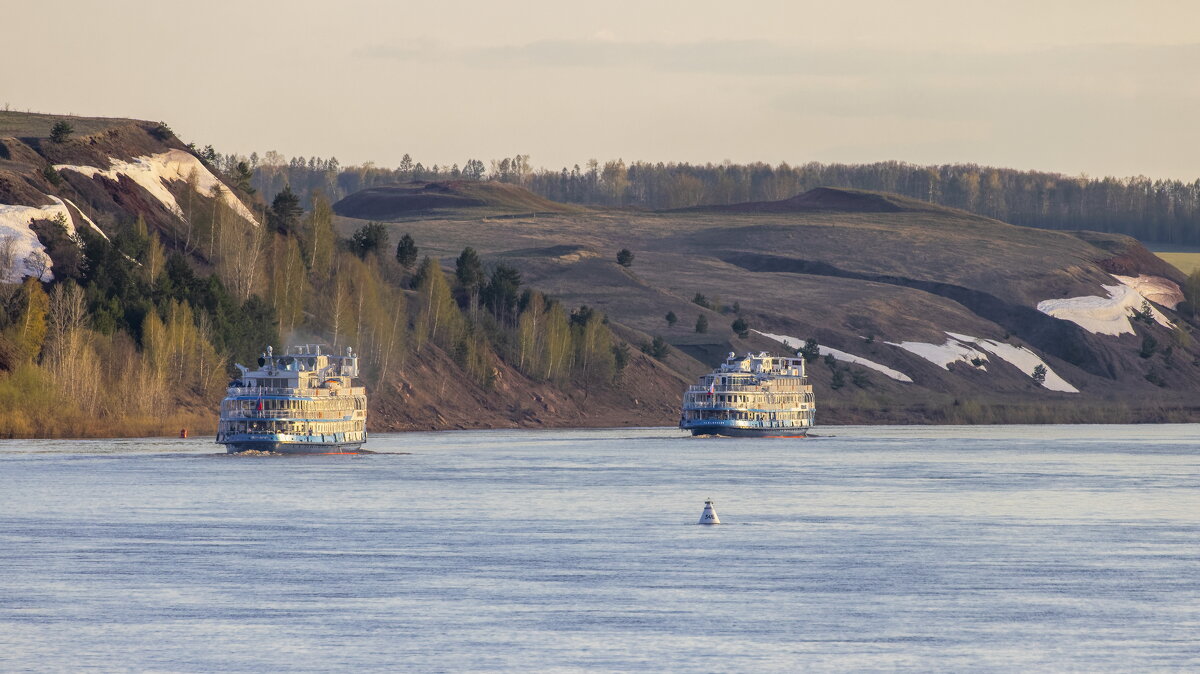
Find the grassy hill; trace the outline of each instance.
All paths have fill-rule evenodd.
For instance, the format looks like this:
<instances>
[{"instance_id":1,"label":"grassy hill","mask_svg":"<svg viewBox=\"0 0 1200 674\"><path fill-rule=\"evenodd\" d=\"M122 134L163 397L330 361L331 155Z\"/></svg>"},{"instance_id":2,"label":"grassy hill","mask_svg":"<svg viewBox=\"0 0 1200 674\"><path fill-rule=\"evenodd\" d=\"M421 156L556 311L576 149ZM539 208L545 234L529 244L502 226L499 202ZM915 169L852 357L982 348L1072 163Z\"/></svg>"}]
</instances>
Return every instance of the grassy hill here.
<instances>
[{"instance_id":1,"label":"grassy hill","mask_svg":"<svg viewBox=\"0 0 1200 674\"><path fill-rule=\"evenodd\" d=\"M147 124L143 121L123 118L88 117L69 115L61 115L7 111L0 111L0 137L33 138L49 138L51 129L58 121L66 121L72 125L76 134L85 135L131 124Z\"/></svg>"},{"instance_id":2,"label":"grassy hill","mask_svg":"<svg viewBox=\"0 0 1200 674\"><path fill-rule=\"evenodd\" d=\"M562 214L587 212L584 208L550 201L516 185L494 182L464 181L430 182L417 181L408 183L372 187L350 195L334 204L334 211L341 216L365 220L396 221L427 216L458 214L478 217L523 214Z\"/></svg>"},{"instance_id":3,"label":"grassy hill","mask_svg":"<svg viewBox=\"0 0 1200 674\"><path fill-rule=\"evenodd\" d=\"M282 337L349 342L379 361L372 403L374 429L675 423L681 387L731 352L788 349L767 334L786 336L793 348L814 337L829 355L809 365L819 396L819 423L1200 420L1200 357L1191 310L1175 311L1181 273L1126 236L1026 228L890 194L821 188L781 200L658 212L584 208L554 203L513 184L465 181L404 183L367 189L337 202L335 224L343 239L370 220L387 222L392 246L406 232L447 270L465 246L474 247L488 263L518 268L524 285L555 299L544 311L567 330L554 348L576 354L584 343L615 364L622 343L633 345L620 378L595 370L539 375L528 355L551 344L522 332L517 314L481 318L465 289L444 288L447 311L431 322L434 295L410 289L440 274L400 269L389 249L359 257L337 242L318 216L268 212L154 122L84 119L65 143L44 138L57 117L9 115L0 136L0 225L26 248L10 259L0 331L0 397L16 402L30 381L50 392L67 372L24 326L43 303L62 309L64 278L77 282L89 313L72 343L104 368L87 376L153 382L161 395L147 396L135 413L158 420L169 397L204 420L221 383L212 363ZM97 399L76 377L72 417L83 428L105 413L111 430L135 412L84 409ZM154 316L196 354L153 357ZM162 363L206 361L205 377L183 394ZM18 284L26 251L48 253L42 282ZM674 347L659 361L637 350L657 335ZM1078 322L1051 315L1045 307L1072 307L1094 312ZM1142 313L1138 283L1160 306ZM1045 387L1033 380L1033 362L1050 372ZM615 262L622 247L636 254L631 267ZM739 336L730 325L739 317L753 329ZM584 329L596 329L604 340L582 340ZM582 304L602 311L607 322L580 310ZM440 317L460 314L452 333Z\"/></svg>"},{"instance_id":4,"label":"grassy hill","mask_svg":"<svg viewBox=\"0 0 1200 674\"><path fill-rule=\"evenodd\" d=\"M506 287L513 297L472 306L434 262L404 270L388 252L356 254L334 235L326 216L260 203L157 123L132 120L70 120L76 131L67 138L48 139L49 128L63 117L9 114L0 143L0 436L109 436L214 431L219 403L234 362L250 363L268 345L311 343L354 347L362 357L370 409L368 430L635 425L655 424L675 417L685 376L622 342L644 336L599 314L578 315L526 284ZM405 186L376 200L391 210L380 217L408 217L428 211L506 217L540 212L581 213L583 209L556 205L517 187L495 184L429 183ZM524 325L527 312L537 316L533 330Z\"/></svg>"},{"instance_id":5,"label":"grassy hill","mask_svg":"<svg viewBox=\"0 0 1200 674\"><path fill-rule=\"evenodd\" d=\"M1042 300L1106 295L1115 274L1156 276L1180 284L1183 276L1126 236L1034 230L893 195L823 188L783 201L649 213L609 210L502 217L475 217L467 210L425 214L393 225L393 240L409 231L425 252L448 260L470 245L490 260L516 265L533 284L573 305L593 305L644 336L662 335L686 358L673 364L691 377L733 350L782 350L782 345L752 332L745 340L733 334L734 309L758 331L806 338L895 369L913 378L911 385L853 365L863 384L829 388L835 368L818 361L810 367L821 394L823 421L1140 420L1193 417L1198 355L1163 326L1137 324L1137 334L1099 335L1035 309ZM947 369L894 344L913 342L942 345L950 332L1029 349L1082 393L1068 394L1041 388L1017 367L994 356L982 369L958 362ZM625 247L637 255L629 269L615 263L615 253ZM1149 359L1139 355L1146 335L1163 346ZM708 319L708 333L694 331L698 316ZM339 224L348 232L362 222L344 217ZM1163 307L1179 325L1191 330L1183 317ZM710 300L707 309L692 301L698 293ZM663 317L670 311L681 320L670 327Z\"/></svg>"}]
</instances>

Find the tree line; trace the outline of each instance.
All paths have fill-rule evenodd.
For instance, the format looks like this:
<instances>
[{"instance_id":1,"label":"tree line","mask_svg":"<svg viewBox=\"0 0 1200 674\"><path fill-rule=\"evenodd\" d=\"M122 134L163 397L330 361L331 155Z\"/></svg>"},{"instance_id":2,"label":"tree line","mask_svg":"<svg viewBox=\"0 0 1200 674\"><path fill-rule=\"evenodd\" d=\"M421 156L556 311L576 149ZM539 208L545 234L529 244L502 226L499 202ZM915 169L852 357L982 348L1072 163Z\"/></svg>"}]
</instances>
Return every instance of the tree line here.
<instances>
[{"instance_id":1,"label":"tree line","mask_svg":"<svg viewBox=\"0 0 1200 674\"><path fill-rule=\"evenodd\" d=\"M376 185L413 180L494 180L522 185L540 195L556 201L589 205L667 209L785 199L816 187L838 187L890 192L1026 226L1066 230L1083 229L1128 234L1147 242L1200 245L1200 179L1191 182L1135 176L1097 178L965 164L924 166L895 161L866 164L808 163L800 165L756 163L688 164L591 160L556 170L532 168L528 154L484 162L474 159L447 167L414 162L407 154L396 168L381 168L371 163L343 167L334 159L294 157L289 160L271 151L262 156L212 155L220 169L233 176L239 163L244 163L253 187L269 198L289 184L299 195L319 191L335 201L356 191Z\"/></svg>"}]
</instances>

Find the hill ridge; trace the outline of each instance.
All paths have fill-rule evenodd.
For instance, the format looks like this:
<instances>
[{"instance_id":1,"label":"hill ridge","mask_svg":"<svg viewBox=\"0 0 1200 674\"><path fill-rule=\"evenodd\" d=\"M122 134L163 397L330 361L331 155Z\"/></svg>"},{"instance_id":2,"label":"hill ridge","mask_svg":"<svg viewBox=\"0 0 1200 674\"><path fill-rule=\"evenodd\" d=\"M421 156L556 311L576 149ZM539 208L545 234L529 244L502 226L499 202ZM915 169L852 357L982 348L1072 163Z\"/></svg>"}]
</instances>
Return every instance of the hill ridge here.
<instances>
[{"instance_id":1,"label":"hill ridge","mask_svg":"<svg viewBox=\"0 0 1200 674\"><path fill-rule=\"evenodd\" d=\"M517 215L555 213L560 214L586 212L582 207L558 203L537 195L521 186L495 181L451 180L447 181L412 181L373 186L348 195L333 205L334 212L341 216L369 220L390 221L441 213L459 213L473 216L486 215Z\"/></svg>"},{"instance_id":2,"label":"hill ridge","mask_svg":"<svg viewBox=\"0 0 1200 674\"><path fill-rule=\"evenodd\" d=\"M770 201L757 201L722 204L703 205L659 211L665 213L731 213L762 214L835 212L852 213L889 213L914 212L953 213L971 217L982 217L962 211L913 199L893 193L837 187L817 187L785 199Z\"/></svg>"}]
</instances>

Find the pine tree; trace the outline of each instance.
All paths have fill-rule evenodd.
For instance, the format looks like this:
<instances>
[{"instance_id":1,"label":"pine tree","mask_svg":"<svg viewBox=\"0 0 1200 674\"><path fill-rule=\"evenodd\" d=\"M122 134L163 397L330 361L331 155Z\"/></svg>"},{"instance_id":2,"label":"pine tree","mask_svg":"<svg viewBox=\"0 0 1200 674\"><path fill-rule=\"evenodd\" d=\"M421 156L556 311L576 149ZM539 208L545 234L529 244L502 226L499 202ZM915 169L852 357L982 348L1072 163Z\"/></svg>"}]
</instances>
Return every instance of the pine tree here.
<instances>
[{"instance_id":1,"label":"pine tree","mask_svg":"<svg viewBox=\"0 0 1200 674\"><path fill-rule=\"evenodd\" d=\"M233 176L233 180L238 189L244 193L252 196L256 191L251 182L253 178L253 171L248 162L243 160L236 163L234 167Z\"/></svg>"},{"instance_id":2,"label":"pine tree","mask_svg":"<svg viewBox=\"0 0 1200 674\"><path fill-rule=\"evenodd\" d=\"M622 248L617 254L616 259L619 264L624 267L631 267L634 259L634 254L628 249Z\"/></svg>"},{"instance_id":3,"label":"pine tree","mask_svg":"<svg viewBox=\"0 0 1200 674\"><path fill-rule=\"evenodd\" d=\"M354 232L351 238L351 249L361 260L371 253L375 253L386 248L388 240L388 233L384 224L376 222L370 222Z\"/></svg>"},{"instance_id":4,"label":"pine tree","mask_svg":"<svg viewBox=\"0 0 1200 674\"><path fill-rule=\"evenodd\" d=\"M303 212L299 197L292 192L290 185L286 185L275 197L267 214L268 225L283 235L288 235L296 232L299 219Z\"/></svg>"},{"instance_id":5,"label":"pine tree","mask_svg":"<svg viewBox=\"0 0 1200 674\"><path fill-rule=\"evenodd\" d=\"M1034 382L1040 386L1044 386L1045 381L1047 374L1047 369L1043 364L1038 364L1033 370L1031 375Z\"/></svg>"},{"instance_id":6,"label":"pine tree","mask_svg":"<svg viewBox=\"0 0 1200 674\"><path fill-rule=\"evenodd\" d=\"M670 345L660 336L655 335L647 351L650 355L659 360L664 360L669 354L671 350Z\"/></svg>"},{"instance_id":7,"label":"pine tree","mask_svg":"<svg viewBox=\"0 0 1200 674\"><path fill-rule=\"evenodd\" d=\"M491 277L481 293L482 301L492 312L497 319L503 322L510 321L518 304L518 294L522 281L520 272L514 268L500 263L492 271Z\"/></svg>"},{"instance_id":8,"label":"pine tree","mask_svg":"<svg viewBox=\"0 0 1200 674\"><path fill-rule=\"evenodd\" d=\"M836 390L842 388L845 384L845 375L843 369L835 369L833 372L830 385L831 389Z\"/></svg>"},{"instance_id":9,"label":"pine tree","mask_svg":"<svg viewBox=\"0 0 1200 674\"><path fill-rule=\"evenodd\" d=\"M53 125L50 134L50 140L55 143L64 143L74 131L73 125L64 120L60 120Z\"/></svg>"},{"instance_id":10,"label":"pine tree","mask_svg":"<svg viewBox=\"0 0 1200 674\"><path fill-rule=\"evenodd\" d=\"M410 233L405 233L400 240L396 250L396 260L404 269L411 269L417 260L418 254L418 249L413 238Z\"/></svg>"},{"instance_id":11,"label":"pine tree","mask_svg":"<svg viewBox=\"0 0 1200 674\"><path fill-rule=\"evenodd\" d=\"M697 319L695 326L695 333L706 333L708 329L708 319L704 314L700 314Z\"/></svg>"},{"instance_id":12,"label":"pine tree","mask_svg":"<svg viewBox=\"0 0 1200 674\"><path fill-rule=\"evenodd\" d=\"M820 357L820 350L816 338L807 338L805 345L800 351L800 355L804 358L806 362L812 362Z\"/></svg>"},{"instance_id":13,"label":"pine tree","mask_svg":"<svg viewBox=\"0 0 1200 674\"><path fill-rule=\"evenodd\" d=\"M731 328L739 337L744 339L748 337L749 329L750 331L749 324L744 319L739 317L731 323Z\"/></svg>"},{"instance_id":14,"label":"pine tree","mask_svg":"<svg viewBox=\"0 0 1200 674\"><path fill-rule=\"evenodd\" d=\"M470 247L465 247L456 261L456 278L460 286L472 294L477 293L484 283L485 277L482 263L476 251Z\"/></svg>"}]
</instances>

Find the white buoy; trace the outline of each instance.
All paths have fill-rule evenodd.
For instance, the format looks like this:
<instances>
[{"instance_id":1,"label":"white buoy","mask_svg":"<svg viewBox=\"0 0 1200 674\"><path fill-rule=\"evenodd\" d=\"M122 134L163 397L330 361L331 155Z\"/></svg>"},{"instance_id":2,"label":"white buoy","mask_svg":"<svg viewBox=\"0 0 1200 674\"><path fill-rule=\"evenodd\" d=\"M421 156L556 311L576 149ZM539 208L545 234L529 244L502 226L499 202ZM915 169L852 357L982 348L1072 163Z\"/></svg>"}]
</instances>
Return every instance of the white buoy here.
<instances>
[{"instance_id":1,"label":"white buoy","mask_svg":"<svg viewBox=\"0 0 1200 674\"><path fill-rule=\"evenodd\" d=\"M698 524L703 525L713 525L720 524L720 522L714 508L714 502L710 499L705 500L705 506Z\"/></svg>"}]
</instances>

